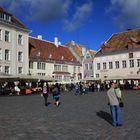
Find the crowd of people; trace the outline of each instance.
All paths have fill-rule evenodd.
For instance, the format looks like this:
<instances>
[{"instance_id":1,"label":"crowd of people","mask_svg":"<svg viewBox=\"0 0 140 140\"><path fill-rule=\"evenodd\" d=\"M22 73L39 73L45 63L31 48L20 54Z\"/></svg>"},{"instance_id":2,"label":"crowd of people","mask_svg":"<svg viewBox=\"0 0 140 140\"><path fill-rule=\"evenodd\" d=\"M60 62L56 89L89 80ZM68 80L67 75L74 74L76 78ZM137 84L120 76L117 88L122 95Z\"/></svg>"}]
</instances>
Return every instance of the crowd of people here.
<instances>
[{"instance_id":1,"label":"crowd of people","mask_svg":"<svg viewBox=\"0 0 140 140\"><path fill-rule=\"evenodd\" d=\"M112 82L106 84L106 83L95 82L91 82L85 83L87 82L81 82L73 84L74 83L68 84L57 84L59 83L54 84L50 84L50 85L46 82L41 82L43 83L38 83L37 86L38 91L36 91L42 94L40 95L44 97L44 102L45 106L49 106L48 97L51 93L54 100L54 103L58 108L60 104L60 101L61 93L65 91L69 91L69 93L73 93L75 96L79 95L83 95L87 94L91 92L95 92L98 93L105 90L107 94L109 103L107 104L111 107L110 108L112 119L112 124L114 127L123 125L122 124L121 115L121 111L120 107L123 107L122 96L122 94L121 89L119 84L116 84ZM16 82L13 84L4 83L4 84L0 86L3 90L7 87L8 87L9 95L14 95L12 94L20 95L22 90L22 86L24 86L18 82ZM24 84L25 90L23 91L27 94L32 94L30 93L34 90L32 89L31 91L31 84L27 83Z\"/></svg>"}]
</instances>

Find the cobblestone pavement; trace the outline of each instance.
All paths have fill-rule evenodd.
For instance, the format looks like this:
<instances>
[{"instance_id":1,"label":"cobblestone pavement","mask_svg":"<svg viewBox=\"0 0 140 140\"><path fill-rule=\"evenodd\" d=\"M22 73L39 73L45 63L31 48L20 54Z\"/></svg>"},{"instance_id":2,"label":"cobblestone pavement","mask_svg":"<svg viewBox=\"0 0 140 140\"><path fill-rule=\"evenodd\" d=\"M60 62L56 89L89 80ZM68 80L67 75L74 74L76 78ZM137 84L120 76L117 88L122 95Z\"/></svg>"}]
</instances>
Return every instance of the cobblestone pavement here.
<instances>
[{"instance_id":1,"label":"cobblestone pavement","mask_svg":"<svg viewBox=\"0 0 140 140\"><path fill-rule=\"evenodd\" d=\"M61 100L62 104L58 107L55 106L51 94L48 100L50 103L49 107L44 106L44 99L40 95L26 96L14 96L0 97L0 140L140 140L140 91L123 91L124 100L125 106L122 110L123 126L114 128L110 123L111 119L109 106L107 104L108 100L107 99L106 92L96 93L90 93L86 95L80 95L76 96L71 93L62 93Z\"/></svg>"}]
</instances>

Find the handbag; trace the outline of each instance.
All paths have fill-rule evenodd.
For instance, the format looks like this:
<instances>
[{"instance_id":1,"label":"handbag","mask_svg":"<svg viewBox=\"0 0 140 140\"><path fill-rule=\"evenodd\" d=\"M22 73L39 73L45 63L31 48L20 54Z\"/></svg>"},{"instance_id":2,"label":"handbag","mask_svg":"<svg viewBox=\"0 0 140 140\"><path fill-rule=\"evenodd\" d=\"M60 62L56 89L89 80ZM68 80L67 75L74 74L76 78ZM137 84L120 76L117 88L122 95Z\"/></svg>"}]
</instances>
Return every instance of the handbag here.
<instances>
[{"instance_id":1,"label":"handbag","mask_svg":"<svg viewBox=\"0 0 140 140\"><path fill-rule=\"evenodd\" d=\"M120 100L119 105L121 108L124 107L124 103L121 101Z\"/></svg>"}]
</instances>

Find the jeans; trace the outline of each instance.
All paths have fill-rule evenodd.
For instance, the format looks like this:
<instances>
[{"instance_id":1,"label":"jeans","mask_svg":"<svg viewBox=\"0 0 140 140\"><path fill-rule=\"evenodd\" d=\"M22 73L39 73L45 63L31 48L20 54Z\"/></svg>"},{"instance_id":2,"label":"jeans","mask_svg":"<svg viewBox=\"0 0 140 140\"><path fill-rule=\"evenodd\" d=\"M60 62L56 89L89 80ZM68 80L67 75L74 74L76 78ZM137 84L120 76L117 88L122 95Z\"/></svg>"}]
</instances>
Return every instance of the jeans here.
<instances>
[{"instance_id":1,"label":"jeans","mask_svg":"<svg viewBox=\"0 0 140 140\"><path fill-rule=\"evenodd\" d=\"M119 105L115 106L111 106L111 111L112 115L113 123L114 126L121 125L122 124L121 119L121 111Z\"/></svg>"},{"instance_id":2,"label":"jeans","mask_svg":"<svg viewBox=\"0 0 140 140\"><path fill-rule=\"evenodd\" d=\"M47 105L48 94L43 94L43 95L45 102L46 107Z\"/></svg>"}]
</instances>

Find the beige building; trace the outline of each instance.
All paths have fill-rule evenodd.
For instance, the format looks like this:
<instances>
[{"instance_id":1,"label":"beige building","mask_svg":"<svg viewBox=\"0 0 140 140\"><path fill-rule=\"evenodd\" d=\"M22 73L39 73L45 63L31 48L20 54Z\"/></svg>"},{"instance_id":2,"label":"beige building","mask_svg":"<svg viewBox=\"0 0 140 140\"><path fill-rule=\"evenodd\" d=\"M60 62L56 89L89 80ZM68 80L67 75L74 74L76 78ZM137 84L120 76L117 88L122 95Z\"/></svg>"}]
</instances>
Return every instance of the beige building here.
<instances>
[{"instance_id":1,"label":"beige building","mask_svg":"<svg viewBox=\"0 0 140 140\"><path fill-rule=\"evenodd\" d=\"M93 62L95 54L96 54L96 51L88 49L82 45L80 44L78 44L73 41L70 42L66 44L69 48L72 53L76 58L82 65L83 69L82 74L82 78L86 78L93 77L94 75L94 65L93 63L95 62Z\"/></svg>"},{"instance_id":2,"label":"beige building","mask_svg":"<svg viewBox=\"0 0 140 140\"><path fill-rule=\"evenodd\" d=\"M37 75L53 77L59 82L64 83L68 83L81 81L79 80L82 79L82 70L83 72L82 66L79 62L71 52L69 48L60 44L57 37L54 40L54 42L47 41L42 39L42 36L38 36L38 38L30 37L29 40L29 56L30 62L29 60L30 74L33 75Z\"/></svg>"},{"instance_id":3,"label":"beige building","mask_svg":"<svg viewBox=\"0 0 140 140\"><path fill-rule=\"evenodd\" d=\"M28 74L29 70L28 64L29 60L28 55L28 35L30 31L26 26L17 19L11 14L4 10L5 9L0 8L0 73L8 74L16 76L17 75L24 74Z\"/></svg>"},{"instance_id":4,"label":"beige building","mask_svg":"<svg viewBox=\"0 0 140 140\"><path fill-rule=\"evenodd\" d=\"M95 65L94 67L95 69L94 77L98 78L96 77L103 79L101 80L110 79L128 79L138 77L140 76L140 29L137 29L133 30L128 30L128 31L115 34L112 35L110 39L106 42L102 44L101 48L97 53L94 59Z\"/></svg>"}]
</instances>

